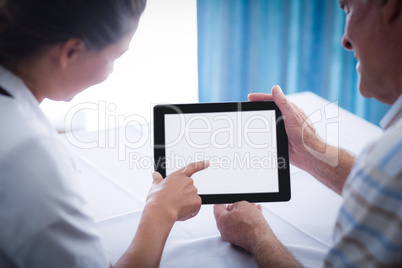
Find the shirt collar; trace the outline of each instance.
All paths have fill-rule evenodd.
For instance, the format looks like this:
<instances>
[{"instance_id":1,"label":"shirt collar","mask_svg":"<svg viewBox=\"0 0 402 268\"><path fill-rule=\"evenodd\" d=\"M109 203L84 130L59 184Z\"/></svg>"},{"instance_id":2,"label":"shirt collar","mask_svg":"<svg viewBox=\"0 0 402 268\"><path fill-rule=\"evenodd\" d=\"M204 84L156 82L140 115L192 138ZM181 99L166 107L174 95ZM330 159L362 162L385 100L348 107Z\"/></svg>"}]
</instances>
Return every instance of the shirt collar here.
<instances>
[{"instance_id":1,"label":"shirt collar","mask_svg":"<svg viewBox=\"0 0 402 268\"><path fill-rule=\"evenodd\" d=\"M392 126L393 125L402 118L402 95L400 95L398 99L395 102L390 109L383 118L380 123L381 127L384 129L386 129Z\"/></svg>"},{"instance_id":2,"label":"shirt collar","mask_svg":"<svg viewBox=\"0 0 402 268\"><path fill-rule=\"evenodd\" d=\"M23 80L7 69L0 64L0 86L4 88L9 94L13 96L14 99L23 110L29 114L34 116L44 123L50 130L54 131L54 129L51 125L47 118L43 113L39 106L39 103L31 91L26 85Z\"/></svg>"}]
</instances>

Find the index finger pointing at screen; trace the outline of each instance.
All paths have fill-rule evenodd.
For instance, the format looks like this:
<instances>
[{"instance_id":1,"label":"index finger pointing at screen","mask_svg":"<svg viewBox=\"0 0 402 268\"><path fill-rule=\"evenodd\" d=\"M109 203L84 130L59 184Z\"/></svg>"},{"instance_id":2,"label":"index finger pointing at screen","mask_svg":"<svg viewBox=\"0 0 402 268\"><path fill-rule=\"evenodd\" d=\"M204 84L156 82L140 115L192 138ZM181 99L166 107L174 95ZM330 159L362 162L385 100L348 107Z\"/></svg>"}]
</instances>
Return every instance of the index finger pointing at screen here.
<instances>
[{"instance_id":1,"label":"index finger pointing at screen","mask_svg":"<svg viewBox=\"0 0 402 268\"><path fill-rule=\"evenodd\" d=\"M192 163L181 169L180 172L184 174L189 177L191 177L193 174L206 168L209 166L209 162L207 161L201 161L193 163Z\"/></svg>"}]
</instances>

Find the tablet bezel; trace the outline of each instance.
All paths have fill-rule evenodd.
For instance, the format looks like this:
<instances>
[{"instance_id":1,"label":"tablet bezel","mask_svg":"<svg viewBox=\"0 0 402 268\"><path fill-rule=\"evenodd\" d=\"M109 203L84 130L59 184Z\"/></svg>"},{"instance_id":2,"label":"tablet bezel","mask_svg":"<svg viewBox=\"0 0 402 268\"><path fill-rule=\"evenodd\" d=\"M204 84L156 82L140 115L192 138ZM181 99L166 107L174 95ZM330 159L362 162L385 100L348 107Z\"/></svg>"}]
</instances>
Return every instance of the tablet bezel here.
<instances>
[{"instance_id":1,"label":"tablet bezel","mask_svg":"<svg viewBox=\"0 0 402 268\"><path fill-rule=\"evenodd\" d=\"M165 125L165 114L206 113L233 112L244 111L253 111L274 110L276 117L277 154L278 164L286 166L283 168L278 168L279 192L248 193L220 194L201 194L202 204L210 204L233 203L240 201L259 202L268 202L289 201L291 196L290 189L289 155L288 150L288 138L286 133L281 111L273 101L260 101L256 102L235 102L213 103L178 104L158 105L154 106L153 114L154 118L154 167L165 179L166 175ZM284 162L279 163L279 159L284 159Z\"/></svg>"}]
</instances>

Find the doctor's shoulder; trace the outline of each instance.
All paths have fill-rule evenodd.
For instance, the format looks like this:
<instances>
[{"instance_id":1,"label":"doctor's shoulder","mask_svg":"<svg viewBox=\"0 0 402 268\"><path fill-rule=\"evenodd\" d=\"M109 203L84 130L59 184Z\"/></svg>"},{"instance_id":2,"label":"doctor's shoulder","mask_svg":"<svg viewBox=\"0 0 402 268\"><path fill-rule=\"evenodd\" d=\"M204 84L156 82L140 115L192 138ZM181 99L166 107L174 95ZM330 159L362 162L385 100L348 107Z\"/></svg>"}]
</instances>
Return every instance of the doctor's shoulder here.
<instances>
[{"instance_id":1,"label":"doctor's shoulder","mask_svg":"<svg viewBox=\"0 0 402 268\"><path fill-rule=\"evenodd\" d=\"M64 184L64 186L60 185L60 187L71 188L69 185L72 177L76 177L76 165L73 158L60 140L55 130L50 132L47 125L36 117L31 115L14 100L9 100L5 101L0 98L0 183L4 183L4 180L9 180L19 184L25 183L34 186L43 183L49 184L53 183ZM18 174L22 176L22 170L27 178L18 178L21 181L17 182ZM52 181L44 181L48 176L53 176Z\"/></svg>"}]
</instances>

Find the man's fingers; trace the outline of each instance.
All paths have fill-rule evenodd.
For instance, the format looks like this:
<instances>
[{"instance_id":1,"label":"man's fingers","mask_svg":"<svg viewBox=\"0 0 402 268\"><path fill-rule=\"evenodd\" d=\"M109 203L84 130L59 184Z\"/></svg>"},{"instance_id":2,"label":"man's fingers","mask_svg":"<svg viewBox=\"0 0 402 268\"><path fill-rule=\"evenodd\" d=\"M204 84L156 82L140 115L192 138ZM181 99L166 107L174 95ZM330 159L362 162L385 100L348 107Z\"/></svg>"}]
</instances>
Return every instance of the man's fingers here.
<instances>
[{"instance_id":1,"label":"man's fingers","mask_svg":"<svg viewBox=\"0 0 402 268\"><path fill-rule=\"evenodd\" d=\"M202 161L198 162L192 163L181 169L181 172L185 174L186 176L191 177L193 174L206 168L209 166L209 162L207 161Z\"/></svg>"},{"instance_id":2,"label":"man's fingers","mask_svg":"<svg viewBox=\"0 0 402 268\"><path fill-rule=\"evenodd\" d=\"M221 216L228 212L226 205L227 204L215 204L214 207L214 215L216 220Z\"/></svg>"},{"instance_id":3,"label":"man's fingers","mask_svg":"<svg viewBox=\"0 0 402 268\"><path fill-rule=\"evenodd\" d=\"M248 95L248 100L251 101L264 101L273 100L272 94L260 93L252 93Z\"/></svg>"},{"instance_id":4,"label":"man's fingers","mask_svg":"<svg viewBox=\"0 0 402 268\"><path fill-rule=\"evenodd\" d=\"M152 175L153 179L153 184L159 184L163 179L162 175L159 172L155 171L155 173L154 171Z\"/></svg>"},{"instance_id":5,"label":"man's fingers","mask_svg":"<svg viewBox=\"0 0 402 268\"><path fill-rule=\"evenodd\" d=\"M254 206L262 212L262 206L260 204L252 203L253 207Z\"/></svg>"}]
</instances>

